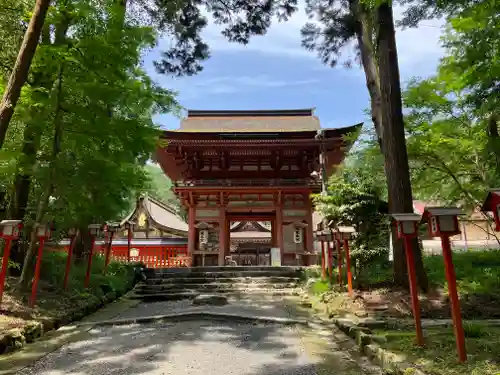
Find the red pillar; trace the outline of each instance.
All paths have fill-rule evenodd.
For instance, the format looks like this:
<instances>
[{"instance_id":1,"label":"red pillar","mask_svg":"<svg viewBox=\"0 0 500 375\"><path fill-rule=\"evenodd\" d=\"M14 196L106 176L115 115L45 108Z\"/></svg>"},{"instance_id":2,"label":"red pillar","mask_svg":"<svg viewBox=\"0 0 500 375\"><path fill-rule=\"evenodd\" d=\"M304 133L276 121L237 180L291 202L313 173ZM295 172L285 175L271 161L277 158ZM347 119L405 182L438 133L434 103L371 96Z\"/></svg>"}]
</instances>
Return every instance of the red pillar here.
<instances>
[{"instance_id":1,"label":"red pillar","mask_svg":"<svg viewBox=\"0 0 500 375\"><path fill-rule=\"evenodd\" d=\"M283 225L283 209L281 205L279 205L276 209L276 230L277 242L277 246L280 250L281 258L281 265L284 265L284 246Z\"/></svg>"},{"instance_id":2,"label":"red pillar","mask_svg":"<svg viewBox=\"0 0 500 375\"><path fill-rule=\"evenodd\" d=\"M221 204L219 214L219 250L218 265L221 266L225 265L225 258L227 250L228 244L228 228L226 214L226 207Z\"/></svg>"},{"instance_id":3,"label":"red pillar","mask_svg":"<svg viewBox=\"0 0 500 375\"><path fill-rule=\"evenodd\" d=\"M76 240L76 235L72 235L74 236L71 236L69 248L68 250L66 263L64 280L63 285L64 290L67 290L69 278L70 270L72 263L72 257Z\"/></svg>"},{"instance_id":4,"label":"red pillar","mask_svg":"<svg viewBox=\"0 0 500 375\"><path fill-rule=\"evenodd\" d=\"M132 231L131 224L128 229L127 238L127 260L129 264L131 260L130 257L131 244L132 236Z\"/></svg>"},{"instance_id":5,"label":"red pillar","mask_svg":"<svg viewBox=\"0 0 500 375\"><path fill-rule=\"evenodd\" d=\"M409 282L413 313L414 317L416 333L417 343L420 347L424 345L424 341L421 323L420 308L415 270L415 265L411 241L411 237L405 236L404 240L405 240L406 257Z\"/></svg>"},{"instance_id":6,"label":"red pillar","mask_svg":"<svg viewBox=\"0 0 500 375\"><path fill-rule=\"evenodd\" d=\"M40 276L41 265L42 261L44 244L46 239L45 237L40 237L39 240L39 245L37 258L32 286L32 291L31 296L29 302L29 306L33 308L36 302L38 284Z\"/></svg>"},{"instance_id":7,"label":"red pillar","mask_svg":"<svg viewBox=\"0 0 500 375\"><path fill-rule=\"evenodd\" d=\"M342 253L341 242L338 238L336 241L337 252L338 270L338 282L341 287L342 285Z\"/></svg>"},{"instance_id":8,"label":"red pillar","mask_svg":"<svg viewBox=\"0 0 500 375\"><path fill-rule=\"evenodd\" d=\"M196 223L196 209L194 205L190 205L188 209L188 256L192 258L192 265L194 262L194 254L196 243L196 232L197 232L195 227Z\"/></svg>"},{"instance_id":9,"label":"red pillar","mask_svg":"<svg viewBox=\"0 0 500 375\"><path fill-rule=\"evenodd\" d=\"M112 243L114 235L114 232L110 231L112 232L109 232L109 241L107 245L105 256L105 259L104 272L106 272L108 266L110 261L112 249Z\"/></svg>"},{"instance_id":10,"label":"red pillar","mask_svg":"<svg viewBox=\"0 0 500 375\"><path fill-rule=\"evenodd\" d=\"M84 287L87 289L90 283L91 270L93 257L93 253L95 244L95 236L91 235L91 245L90 252L88 257L88 261L85 279Z\"/></svg>"},{"instance_id":11,"label":"red pillar","mask_svg":"<svg viewBox=\"0 0 500 375\"><path fill-rule=\"evenodd\" d=\"M327 242L327 252L328 270L328 276L329 280L331 280L333 275L333 251L332 246L330 242Z\"/></svg>"},{"instance_id":12,"label":"red pillar","mask_svg":"<svg viewBox=\"0 0 500 375\"><path fill-rule=\"evenodd\" d=\"M6 237L5 242L4 252L2 260L2 267L0 275L0 303L2 300L4 290L5 282L6 275L8 271L8 262L10 255L12 243L12 238L7 238Z\"/></svg>"},{"instance_id":13,"label":"red pillar","mask_svg":"<svg viewBox=\"0 0 500 375\"><path fill-rule=\"evenodd\" d=\"M452 257L452 252L450 244L449 235L445 234L441 234L441 241L442 245L446 276L451 306L452 319L453 319L457 350L460 362L465 362L467 358L466 351L464 334L459 300L458 295L456 281L456 277Z\"/></svg>"},{"instance_id":14,"label":"red pillar","mask_svg":"<svg viewBox=\"0 0 500 375\"><path fill-rule=\"evenodd\" d=\"M352 283L352 273L351 266L350 253L349 244L347 239L344 239L344 248L346 260L347 273L348 291L349 296L352 296L353 292Z\"/></svg>"}]
</instances>

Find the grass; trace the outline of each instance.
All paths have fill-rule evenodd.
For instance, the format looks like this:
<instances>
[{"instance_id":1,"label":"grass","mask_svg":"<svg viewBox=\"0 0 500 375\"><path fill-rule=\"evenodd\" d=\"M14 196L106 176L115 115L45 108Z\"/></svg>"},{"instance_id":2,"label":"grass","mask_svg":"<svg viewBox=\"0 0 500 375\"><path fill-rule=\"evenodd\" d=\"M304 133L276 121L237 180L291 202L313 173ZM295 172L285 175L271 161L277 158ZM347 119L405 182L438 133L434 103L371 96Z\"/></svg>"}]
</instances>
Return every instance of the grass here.
<instances>
[{"instance_id":1,"label":"grass","mask_svg":"<svg viewBox=\"0 0 500 375\"><path fill-rule=\"evenodd\" d=\"M500 327L494 327L479 323L466 323L464 327L468 359L466 364L458 364L453 328L439 328L425 329L425 347L421 348L415 345L415 331L407 330L375 331L375 334L384 335L387 339L387 343L381 345L390 351L406 356L408 362L416 363L426 374L439 375L500 375Z\"/></svg>"}]
</instances>

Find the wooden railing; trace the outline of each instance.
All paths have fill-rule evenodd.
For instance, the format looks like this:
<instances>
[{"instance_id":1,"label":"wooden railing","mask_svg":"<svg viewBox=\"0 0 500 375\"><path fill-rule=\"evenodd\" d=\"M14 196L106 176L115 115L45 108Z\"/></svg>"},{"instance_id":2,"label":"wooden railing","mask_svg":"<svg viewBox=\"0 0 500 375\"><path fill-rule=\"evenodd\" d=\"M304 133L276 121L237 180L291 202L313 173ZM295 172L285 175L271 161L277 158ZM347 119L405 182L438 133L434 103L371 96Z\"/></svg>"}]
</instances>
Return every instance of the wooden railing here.
<instances>
[{"instance_id":1,"label":"wooden railing","mask_svg":"<svg viewBox=\"0 0 500 375\"><path fill-rule=\"evenodd\" d=\"M192 258L188 256L187 247L185 246L178 246L174 247L170 246L152 246L136 246L131 248L130 262L138 262L142 263L148 268L163 268L186 267L190 267L192 263ZM128 252L128 247L122 245L112 246L111 258L112 260L125 263L129 261ZM105 257L106 245L96 245L94 249L94 256ZM50 250L57 251L68 251L68 246L64 246L60 247L51 247Z\"/></svg>"},{"instance_id":2,"label":"wooden railing","mask_svg":"<svg viewBox=\"0 0 500 375\"><path fill-rule=\"evenodd\" d=\"M307 179L219 179L209 180L195 179L175 182L175 187L185 187L204 186L209 187L213 186L220 187L236 187L259 186L281 187L300 186L316 187L321 185L318 179L309 178Z\"/></svg>"}]
</instances>

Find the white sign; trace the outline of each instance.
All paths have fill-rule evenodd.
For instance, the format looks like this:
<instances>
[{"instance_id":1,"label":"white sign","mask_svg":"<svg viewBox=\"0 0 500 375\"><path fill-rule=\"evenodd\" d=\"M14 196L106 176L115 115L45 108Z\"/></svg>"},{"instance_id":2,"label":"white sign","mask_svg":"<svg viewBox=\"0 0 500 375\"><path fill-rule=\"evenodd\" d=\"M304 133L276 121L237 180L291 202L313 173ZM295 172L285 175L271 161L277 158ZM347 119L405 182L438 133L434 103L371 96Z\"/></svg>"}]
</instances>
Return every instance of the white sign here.
<instances>
[{"instance_id":1,"label":"white sign","mask_svg":"<svg viewBox=\"0 0 500 375\"><path fill-rule=\"evenodd\" d=\"M131 248L130 251L130 256L133 257L138 257L139 255L139 249L135 248Z\"/></svg>"},{"instance_id":2,"label":"white sign","mask_svg":"<svg viewBox=\"0 0 500 375\"><path fill-rule=\"evenodd\" d=\"M271 248L271 265L274 266L281 266L281 255L280 248Z\"/></svg>"}]
</instances>

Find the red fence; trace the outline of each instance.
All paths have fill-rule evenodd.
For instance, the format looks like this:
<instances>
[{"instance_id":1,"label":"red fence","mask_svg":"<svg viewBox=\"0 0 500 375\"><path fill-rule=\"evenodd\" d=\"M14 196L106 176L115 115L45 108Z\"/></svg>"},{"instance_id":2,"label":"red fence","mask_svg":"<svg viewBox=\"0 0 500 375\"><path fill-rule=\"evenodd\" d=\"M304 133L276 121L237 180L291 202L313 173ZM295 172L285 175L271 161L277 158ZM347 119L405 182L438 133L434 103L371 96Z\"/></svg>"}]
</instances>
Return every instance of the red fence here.
<instances>
[{"instance_id":1,"label":"red fence","mask_svg":"<svg viewBox=\"0 0 500 375\"><path fill-rule=\"evenodd\" d=\"M130 262L142 262L147 268L153 268L190 267L192 258L188 257L187 245L175 245L133 245L131 248ZM128 262L128 247L125 245L112 245L111 260L122 262ZM94 255L99 256L105 256L106 246L105 244L96 244L94 248ZM68 251L69 246L63 245L64 251Z\"/></svg>"}]
</instances>

